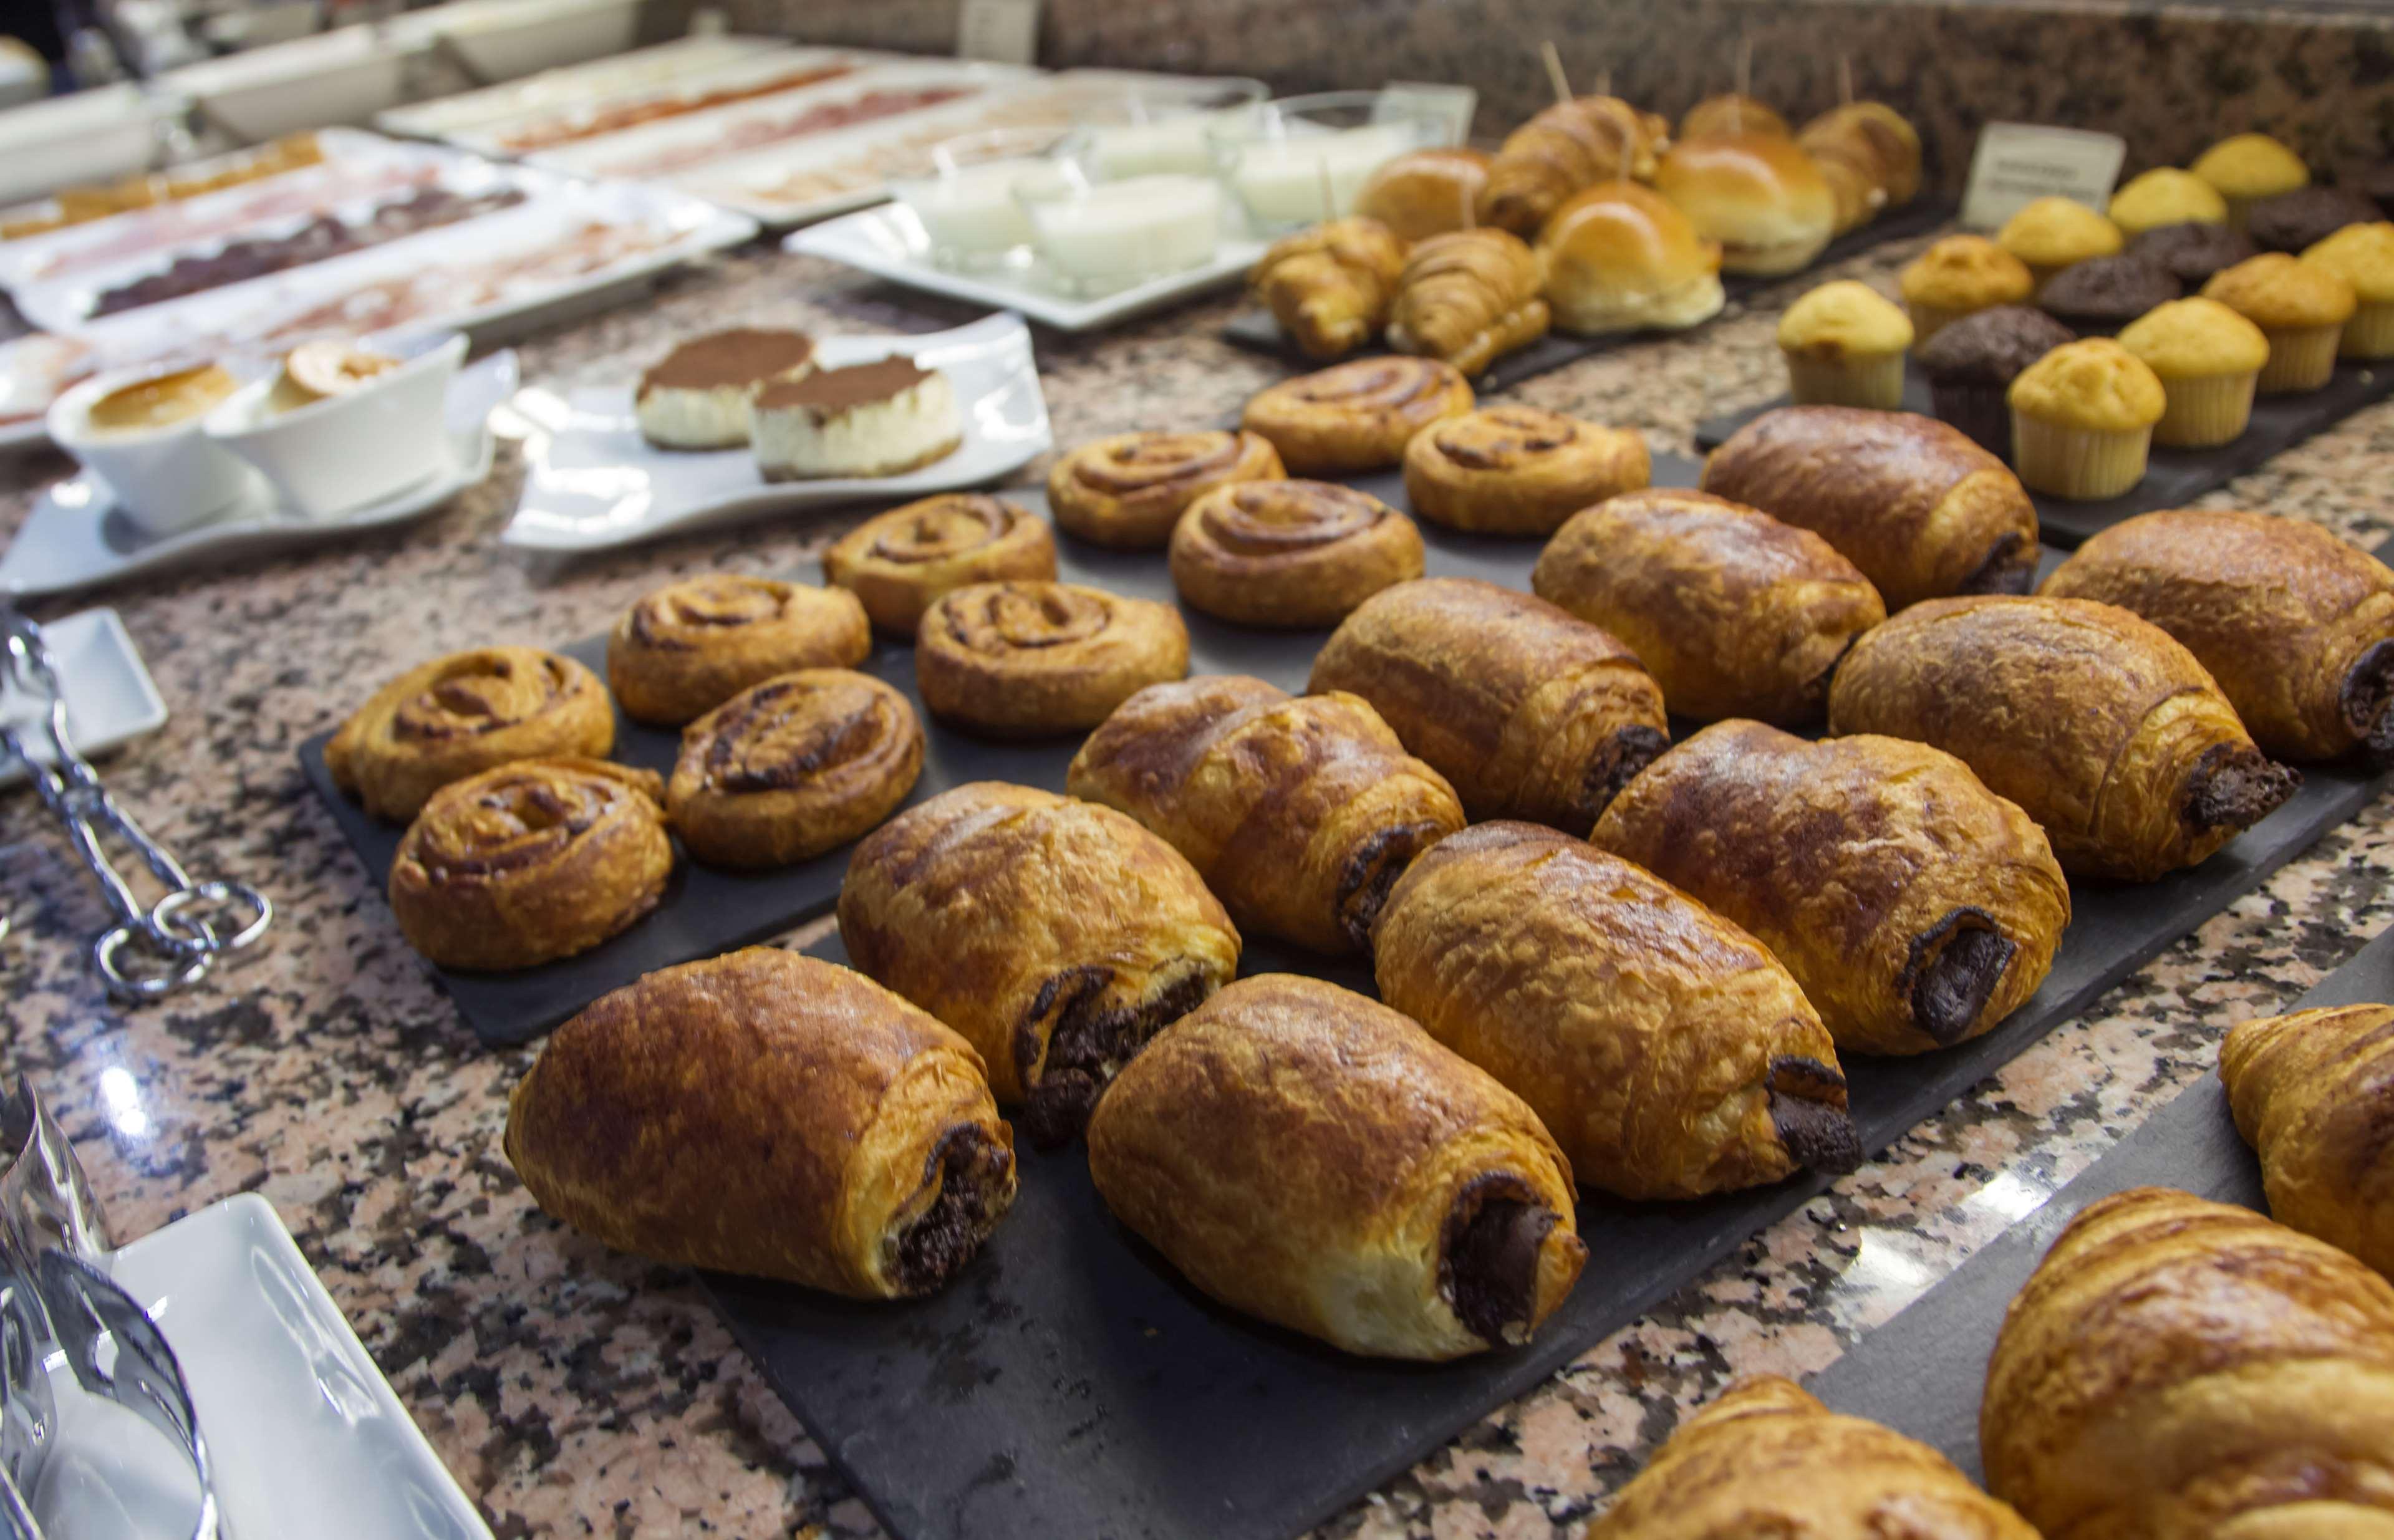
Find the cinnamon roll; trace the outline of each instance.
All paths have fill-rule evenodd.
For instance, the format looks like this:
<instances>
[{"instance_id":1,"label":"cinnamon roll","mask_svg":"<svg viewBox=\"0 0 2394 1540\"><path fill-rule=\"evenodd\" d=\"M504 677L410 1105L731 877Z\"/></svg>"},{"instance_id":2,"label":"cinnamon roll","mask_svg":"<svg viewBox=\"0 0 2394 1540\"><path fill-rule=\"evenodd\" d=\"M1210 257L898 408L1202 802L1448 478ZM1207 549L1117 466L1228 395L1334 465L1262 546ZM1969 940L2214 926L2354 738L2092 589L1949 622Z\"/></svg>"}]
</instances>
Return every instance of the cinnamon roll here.
<instances>
[{"instance_id":1,"label":"cinnamon roll","mask_svg":"<svg viewBox=\"0 0 2394 1540\"><path fill-rule=\"evenodd\" d=\"M1392 356L1352 361L1269 387L1248 400L1242 426L1271 441L1290 471L1300 476L1370 470L1398 465L1411 438L1425 426L1470 412L1476 399L1465 376L1452 365L1431 357Z\"/></svg>"},{"instance_id":2,"label":"cinnamon roll","mask_svg":"<svg viewBox=\"0 0 2394 1540\"><path fill-rule=\"evenodd\" d=\"M1414 435L1403 453L1403 480L1413 510L1421 517L1459 531L1497 535L1546 536L1558 530L1573 513L1622 493L1648 487L1651 467L1643 436L1634 430L1610 428L1533 407L1506 404L1478 410Z\"/></svg>"},{"instance_id":3,"label":"cinnamon roll","mask_svg":"<svg viewBox=\"0 0 2394 1540\"><path fill-rule=\"evenodd\" d=\"M1053 579L1058 573L1053 534L1046 521L1012 504L984 494L951 493L920 499L870 519L830 546L822 559L828 581L856 595L875 626L893 635L912 637L925 613L942 594L967 585L1012 579Z\"/></svg>"},{"instance_id":4,"label":"cinnamon roll","mask_svg":"<svg viewBox=\"0 0 2394 1540\"><path fill-rule=\"evenodd\" d=\"M659 902L674 861L656 774L595 759L559 757L511 762L444 786L431 796L401 841L389 875L388 899L402 935L418 953L443 968L494 971L527 967L582 953L631 927Z\"/></svg>"},{"instance_id":5,"label":"cinnamon roll","mask_svg":"<svg viewBox=\"0 0 2394 1540\"><path fill-rule=\"evenodd\" d=\"M414 819L437 789L502 763L546 755L605 757L614 745L614 716L605 691L590 669L573 660L537 649L509 646L460 652L414 667L384 686L340 726L325 747L325 758L334 781L375 816L399 823Z\"/></svg>"},{"instance_id":6,"label":"cinnamon roll","mask_svg":"<svg viewBox=\"0 0 2394 1540\"><path fill-rule=\"evenodd\" d=\"M1330 482L1286 480L1239 483L1217 489L1195 501L1172 533L1168 563L1177 592L1192 607L1225 620L1252 625L1302 627L1332 626L1375 592L1423 574L1425 555L1420 533L1412 520L1364 492Z\"/></svg>"},{"instance_id":7,"label":"cinnamon roll","mask_svg":"<svg viewBox=\"0 0 2394 1540\"><path fill-rule=\"evenodd\" d=\"M1112 436L1080 447L1059 460L1050 472L1047 486L1052 517L1066 533L1095 545L1120 549L1146 549L1164 546L1186 508L1200 495L1226 483L1278 479L1287 473L1271 443L1253 432L1212 431L1138 432Z\"/></svg>"},{"instance_id":8,"label":"cinnamon roll","mask_svg":"<svg viewBox=\"0 0 2394 1540\"><path fill-rule=\"evenodd\" d=\"M827 668L790 672L744 691L688 727L665 799L672 822L693 859L715 866L758 868L796 863L854 839L875 827L904 799L919 776L924 754L924 732L913 708L898 691L877 679L848 669Z\"/></svg>"},{"instance_id":9,"label":"cinnamon roll","mask_svg":"<svg viewBox=\"0 0 2394 1540\"><path fill-rule=\"evenodd\" d=\"M927 707L941 720L997 736L1027 736L1083 731L1094 727L1138 689L1186 676L1189 655L1188 634L1177 610L1168 605L1053 581L979 584L945 594L924 616L915 643L917 688Z\"/></svg>"},{"instance_id":10,"label":"cinnamon roll","mask_svg":"<svg viewBox=\"0 0 2394 1540\"><path fill-rule=\"evenodd\" d=\"M624 613L610 638L607 657L608 681L625 714L641 722L669 726L689 722L754 684L798 669L851 666L863 661L871 648L870 629L862 603L846 589L818 587L737 574L710 574L679 581L648 594Z\"/></svg>"}]
</instances>

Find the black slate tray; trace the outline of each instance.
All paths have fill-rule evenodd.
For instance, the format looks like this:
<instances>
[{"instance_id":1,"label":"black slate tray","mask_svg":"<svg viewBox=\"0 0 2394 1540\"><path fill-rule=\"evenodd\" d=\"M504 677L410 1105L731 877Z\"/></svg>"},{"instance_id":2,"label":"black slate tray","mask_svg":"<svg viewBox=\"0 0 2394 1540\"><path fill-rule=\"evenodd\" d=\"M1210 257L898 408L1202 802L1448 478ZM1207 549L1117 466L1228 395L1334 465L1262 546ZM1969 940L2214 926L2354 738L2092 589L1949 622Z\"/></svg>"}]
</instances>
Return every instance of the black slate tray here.
<instances>
[{"instance_id":1,"label":"black slate tray","mask_svg":"<svg viewBox=\"0 0 2394 1540\"><path fill-rule=\"evenodd\" d=\"M1584 337L1551 332L1536 342L1496 360L1474 385L1480 393L1493 393L1616 347L1687 335L1686 331L1651 330ZM1812 268L1847 259L1890 242L1924 234L1953 218L1957 206L1946 200L1925 199L1833 241ZM1324 366L1306 355L1291 342L1269 310L1256 307L1234 317L1221 328L1221 336L1243 348L1281 358L1305 370ZM1723 280L1727 299L1732 304L1769 285L1795 282L1802 273L1770 279L1729 275ZM1361 350L1357 357L1385 350L1375 346Z\"/></svg>"},{"instance_id":2,"label":"black slate tray","mask_svg":"<svg viewBox=\"0 0 2394 1540\"><path fill-rule=\"evenodd\" d=\"M1943 1451L1976 1480L1982 1475L1978 1441L1978 1416L1986 1369L2006 1310L2064 1227L2092 1202L2131 1187L2152 1185L2177 1188L2207 1199L2267 1211L2257 1162L2234 1128L2223 1086L2215 1072L2195 1082L2030 1216L2004 1232L1890 1322L1868 1335L1810 1383L1813 1391L1835 1410L1873 1417ZM2394 930L2374 940L2287 1009L2394 1001Z\"/></svg>"},{"instance_id":3,"label":"black slate tray","mask_svg":"<svg viewBox=\"0 0 2394 1540\"><path fill-rule=\"evenodd\" d=\"M2329 384L2315 393L2258 397L2248 430L2229 444L2211 450L2152 449L2146 478L2126 495L2098 502L2074 502L2032 493L2044 540L2070 549L2113 524L2140 513L2183 507L2361 409L2394 394L2394 362L2365 366L2342 362ZM1761 405L1700 423L1694 435L1699 447L1710 451L1760 415L1791 404L1783 395ZM1915 364L1908 362L1903 410L1933 415L1927 384Z\"/></svg>"}]
</instances>

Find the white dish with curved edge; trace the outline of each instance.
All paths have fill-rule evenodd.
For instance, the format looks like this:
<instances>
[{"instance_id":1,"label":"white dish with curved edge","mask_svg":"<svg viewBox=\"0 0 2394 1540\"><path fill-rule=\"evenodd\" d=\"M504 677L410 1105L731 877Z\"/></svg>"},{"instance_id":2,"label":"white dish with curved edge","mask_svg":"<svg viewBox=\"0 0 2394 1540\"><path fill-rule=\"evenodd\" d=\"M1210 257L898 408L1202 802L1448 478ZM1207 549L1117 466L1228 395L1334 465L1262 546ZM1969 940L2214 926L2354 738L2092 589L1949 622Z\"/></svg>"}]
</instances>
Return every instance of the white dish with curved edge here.
<instances>
[{"instance_id":1,"label":"white dish with curved edge","mask_svg":"<svg viewBox=\"0 0 2394 1540\"><path fill-rule=\"evenodd\" d=\"M43 624L42 630L57 664L60 694L66 703L69 738L86 757L94 757L163 726L168 717L164 702L116 611L103 606ZM29 727L28 744L39 760L49 762L45 706L15 691L0 673L0 720ZM0 761L0 789L21 783L25 777L23 767L10 759Z\"/></svg>"},{"instance_id":2,"label":"white dish with curved edge","mask_svg":"<svg viewBox=\"0 0 2394 1540\"><path fill-rule=\"evenodd\" d=\"M288 410L275 411L271 400L283 371L244 387L207 415L202 426L206 437L247 463L271 485L282 504L316 521L337 521L349 508L383 501L426 480L426 467L444 454L444 402L469 344L464 334L453 331L383 342L366 337L356 348L400 361L395 367L360 381L350 388Z\"/></svg>"}]
</instances>

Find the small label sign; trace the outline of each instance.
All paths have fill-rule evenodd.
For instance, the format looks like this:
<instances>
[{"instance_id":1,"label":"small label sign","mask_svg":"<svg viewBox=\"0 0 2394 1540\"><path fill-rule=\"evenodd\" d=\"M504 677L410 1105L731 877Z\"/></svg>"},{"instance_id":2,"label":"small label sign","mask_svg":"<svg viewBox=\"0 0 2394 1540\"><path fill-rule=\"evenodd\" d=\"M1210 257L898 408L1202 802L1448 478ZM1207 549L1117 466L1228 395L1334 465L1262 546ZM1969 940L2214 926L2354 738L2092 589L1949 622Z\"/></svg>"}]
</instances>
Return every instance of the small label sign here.
<instances>
[{"instance_id":1,"label":"small label sign","mask_svg":"<svg viewBox=\"0 0 2394 1540\"><path fill-rule=\"evenodd\" d=\"M958 57L1015 65L1032 65L1035 59L1040 7L1040 0L963 0L959 16L956 50Z\"/></svg>"},{"instance_id":2,"label":"small label sign","mask_svg":"<svg viewBox=\"0 0 2394 1540\"><path fill-rule=\"evenodd\" d=\"M2124 140L2116 135L2026 124L1995 123L1987 125L1979 137L1961 214L1964 226L1989 230L2000 226L2022 206L2039 197L2057 195L2076 200L2100 212L2106 208L2125 156Z\"/></svg>"}]
</instances>

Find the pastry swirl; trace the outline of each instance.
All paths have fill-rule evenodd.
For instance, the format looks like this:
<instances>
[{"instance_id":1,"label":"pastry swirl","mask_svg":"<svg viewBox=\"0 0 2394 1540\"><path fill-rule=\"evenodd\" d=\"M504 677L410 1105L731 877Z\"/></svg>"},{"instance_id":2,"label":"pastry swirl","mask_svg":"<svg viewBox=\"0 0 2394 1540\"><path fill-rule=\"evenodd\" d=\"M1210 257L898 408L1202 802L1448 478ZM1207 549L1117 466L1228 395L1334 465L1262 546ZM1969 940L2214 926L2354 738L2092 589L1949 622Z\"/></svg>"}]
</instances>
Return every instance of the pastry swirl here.
<instances>
[{"instance_id":1,"label":"pastry swirl","mask_svg":"<svg viewBox=\"0 0 2394 1540\"><path fill-rule=\"evenodd\" d=\"M1243 415L1243 427L1272 442L1291 473L1305 476L1368 470L1398 465L1412 435L1429 424L1471 411L1475 399L1467 378L1452 365L1432 358L1392 356L1355 360L1269 387L1249 399Z\"/></svg>"},{"instance_id":2,"label":"pastry swirl","mask_svg":"<svg viewBox=\"0 0 2394 1540\"><path fill-rule=\"evenodd\" d=\"M1245 431L1189 431L1117 434L1083 446L1061 457L1050 471L1047 486L1051 511L1057 524L1073 536L1112 549L1147 549L1164 546L1185 509L1199 496L1225 483L1282 479L1286 474L1276 450L1260 436Z\"/></svg>"},{"instance_id":3,"label":"pastry swirl","mask_svg":"<svg viewBox=\"0 0 2394 1540\"><path fill-rule=\"evenodd\" d=\"M370 814L397 823L412 820L438 788L510 760L546 756L605 757L614 745L614 715L605 691L592 671L571 658L528 647L495 647L458 652L416 666L384 686L340 726L325 747L326 764L337 786L358 796Z\"/></svg>"},{"instance_id":4,"label":"pastry swirl","mask_svg":"<svg viewBox=\"0 0 2394 1540\"><path fill-rule=\"evenodd\" d=\"M442 968L496 971L527 967L584 952L629 928L657 905L674 862L656 774L588 758L545 757L513 761L444 786L433 795L401 840L389 873L388 900L401 932L417 952Z\"/></svg>"},{"instance_id":5,"label":"pastry swirl","mask_svg":"<svg viewBox=\"0 0 2394 1540\"><path fill-rule=\"evenodd\" d=\"M783 674L742 692L689 726L667 787L667 806L675 827L693 858L707 864L744 869L784 865L814 856L864 835L904 800L920 773L924 752L923 728L903 694L878 679L847 669L824 668Z\"/></svg>"},{"instance_id":6,"label":"pastry swirl","mask_svg":"<svg viewBox=\"0 0 2394 1540\"><path fill-rule=\"evenodd\" d=\"M967 585L1013 579L1051 580L1057 575L1055 539L1046 521L1012 504L983 493L948 493L924 498L867 520L827 549L822 560L828 582L855 593L875 628L911 638L925 613L941 595Z\"/></svg>"},{"instance_id":7,"label":"pastry swirl","mask_svg":"<svg viewBox=\"0 0 2394 1540\"><path fill-rule=\"evenodd\" d=\"M2394 1279L2394 1131L2390 1131L2385 1111L2394 1099L2394 1006L2365 1004L2312 1009L2237 1023L2220 1045L2219 1068L2239 1132L2258 1155L2270 1214L2280 1222L2336 1246Z\"/></svg>"},{"instance_id":8,"label":"pastry swirl","mask_svg":"<svg viewBox=\"0 0 2394 1540\"><path fill-rule=\"evenodd\" d=\"M1333 625L1366 599L1389 586L1421 576L1426 552L1414 521L1366 493L1332 482L1282 480L1243 482L1217 488L1196 500L1173 532L1167 559L1179 597L1197 610L1236 623L1261 626L1312 627Z\"/></svg>"},{"instance_id":9,"label":"pastry swirl","mask_svg":"<svg viewBox=\"0 0 2394 1540\"><path fill-rule=\"evenodd\" d=\"M871 648L870 627L861 603L850 592L737 574L712 574L679 581L644 596L621 617L610 638L607 658L609 684L626 715L648 724L685 724L766 678L802 668L849 667L863 661Z\"/></svg>"},{"instance_id":10,"label":"pastry swirl","mask_svg":"<svg viewBox=\"0 0 2394 1540\"><path fill-rule=\"evenodd\" d=\"M927 612L919 627L914 656L917 688L927 707L939 718L994 736L1033 736L1093 728L1134 692L1149 685L1186 676L1189 647L1186 627L1173 606L1051 581L978 584L946 593Z\"/></svg>"},{"instance_id":11,"label":"pastry swirl","mask_svg":"<svg viewBox=\"0 0 2394 1540\"><path fill-rule=\"evenodd\" d=\"M1467 533L1513 536L1549 536L1577 511L1650 483L1651 459L1643 436L1634 430L1613 429L1534 407L1506 404L1482 408L1415 434L1403 454L1403 478L1410 505L1418 517Z\"/></svg>"}]
</instances>

